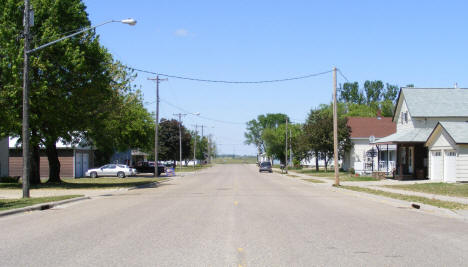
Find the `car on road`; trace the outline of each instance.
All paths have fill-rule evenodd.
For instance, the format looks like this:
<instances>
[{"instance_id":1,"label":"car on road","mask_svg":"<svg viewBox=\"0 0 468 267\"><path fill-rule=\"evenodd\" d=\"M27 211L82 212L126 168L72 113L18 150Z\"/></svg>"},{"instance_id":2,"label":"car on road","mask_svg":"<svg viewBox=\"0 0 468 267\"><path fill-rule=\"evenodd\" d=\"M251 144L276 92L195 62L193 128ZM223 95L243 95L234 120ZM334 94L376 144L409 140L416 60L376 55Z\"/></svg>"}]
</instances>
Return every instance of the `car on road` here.
<instances>
[{"instance_id":1,"label":"car on road","mask_svg":"<svg viewBox=\"0 0 468 267\"><path fill-rule=\"evenodd\" d=\"M270 162L261 162L259 166L259 172L266 171L272 173L272 167Z\"/></svg>"},{"instance_id":2,"label":"car on road","mask_svg":"<svg viewBox=\"0 0 468 267\"><path fill-rule=\"evenodd\" d=\"M138 173L154 173L155 171L155 165L153 161L139 161L141 162L137 162L134 166L131 167L134 168L137 172ZM165 171L165 166L160 163L158 165L158 176L162 173L166 172Z\"/></svg>"},{"instance_id":3,"label":"car on road","mask_svg":"<svg viewBox=\"0 0 468 267\"><path fill-rule=\"evenodd\" d=\"M93 178L96 178L100 176L116 176L120 178L124 178L127 176L133 176L136 174L136 170L133 168L128 167L130 166L119 164L109 164L96 168L90 169L86 171L85 176Z\"/></svg>"}]
</instances>

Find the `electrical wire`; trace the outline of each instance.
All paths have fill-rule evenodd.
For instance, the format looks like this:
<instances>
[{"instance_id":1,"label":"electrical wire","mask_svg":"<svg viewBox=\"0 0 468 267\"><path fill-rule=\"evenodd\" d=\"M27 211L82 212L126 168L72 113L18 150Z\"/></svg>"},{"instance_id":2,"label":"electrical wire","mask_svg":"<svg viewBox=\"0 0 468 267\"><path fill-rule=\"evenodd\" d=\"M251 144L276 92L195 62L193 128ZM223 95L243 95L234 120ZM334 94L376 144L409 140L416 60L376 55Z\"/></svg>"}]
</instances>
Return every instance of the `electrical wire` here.
<instances>
[{"instance_id":1,"label":"electrical wire","mask_svg":"<svg viewBox=\"0 0 468 267\"><path fill-rule=\"evenodd\" d=\"M338 69L338 72L346 81L347 82L349 83L349 81L346 77L341 71L342 70Z\"/></svg>"},{"instance_id":2,"label":"electrical wire","mask_svg":"<svg viewBox=\"0 0 468 267\"><path fill-rule=\"evenodd\" d=\"M197 116L200 117L200 118L216 122L228 124L240 124L244 125L246 123L244 122L237 122L221 120L208 117L200 115ZM183 112L188 113L194 113L180 107L165 100L161 98L160 97L160 101L165 103Z\"/></svg>"},{"instance_id":3,"label":"electrical wire","mask_svg":"<svg viewBox=\"0 0 468 267\"><path fill-rule=\"evenodd\" d=\"M165 77L186 80L200 82L218 83L235 84L253 84L270 83L283 82L295 80L305 79L322 75L332 72L332 70L316 73L309 74L301 76L292 77L281 79L268 80L250 81L237 81L219 80L203 79L184 76L173 75L154 72L152 71L144 70L131 67L126 67L131 70L149 74L163 76Z\"/></svg>"}]
</instances>

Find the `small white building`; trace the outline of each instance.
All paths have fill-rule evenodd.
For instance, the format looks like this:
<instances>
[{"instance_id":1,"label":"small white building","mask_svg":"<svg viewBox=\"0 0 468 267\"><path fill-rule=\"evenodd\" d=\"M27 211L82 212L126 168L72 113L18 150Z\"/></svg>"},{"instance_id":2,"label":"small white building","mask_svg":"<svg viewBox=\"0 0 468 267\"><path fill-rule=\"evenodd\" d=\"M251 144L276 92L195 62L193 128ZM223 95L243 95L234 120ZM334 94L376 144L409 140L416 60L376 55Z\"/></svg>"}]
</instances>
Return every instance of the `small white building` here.
<instances>
[{"instance_id":1,"label":"small white building","mask_svg":"<svg viewBox=\"0 0 468 267\"><path fill-rule=\"evenodd\" d=\"M396 152L396 145L392 144L375 144L376 141L383 137L387 136L396 132L396 125L390 117L384 117L379 116L375 117L349 117L347 123L351 130L351 134L350 138L352 143L352 148L347 152L345 154L342 167L346 172L353 168L357 174L369 174L375 171L383 171L389 173L395 168Z\"/></svg>"},{"instance_id":2,"label":"small white building","mask_svg":"<svg viewBox=\"0 0 468 267\"><path fill-rule=\"evenodd\" d=\"M430 180L449 182L464 181L468 181L468 122L439 122L430 135L425 145L429 148L429 167L428 174Z\"/></svg>"}]
</instances>

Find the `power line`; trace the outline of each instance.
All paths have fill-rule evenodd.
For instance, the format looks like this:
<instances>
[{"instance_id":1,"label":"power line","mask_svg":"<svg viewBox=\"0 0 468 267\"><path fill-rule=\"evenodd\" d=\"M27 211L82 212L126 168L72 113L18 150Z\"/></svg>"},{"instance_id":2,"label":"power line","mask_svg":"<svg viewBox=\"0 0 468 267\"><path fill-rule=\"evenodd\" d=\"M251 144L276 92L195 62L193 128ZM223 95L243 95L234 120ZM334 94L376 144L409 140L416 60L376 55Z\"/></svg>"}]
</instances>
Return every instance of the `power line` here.
<instances>
[{"instance_id":1,"label":"power line","mask_svg":"<svg viewBox=\"0 0 468 267\"><path fill-rule=\"evenodd\" d=\"M339 74L346 80L346 82L350 83L349 82L349 81L343 73L342 73L340 69L337 69Z\"/></svg>"},{"instance_id":2,"label":"power line","mask_svg":"<svg viewBox=\"0 0 468 267\"><path fill-rule=\"evenodd\" d=\"M322 75L333 72L331 70L325 71L317 73L307 74L307 75L291 77L282 79L265 80L255 81L235 81L221 80L203 79L184 76L173 75L154 72L152 71L144 70L131 67L127 67L132 70L140 72L154 75L158 75L166 77L171 78L186 80L200 82L218 83L235 84L253 84L270 83L283 82L295 80L305 79Z\"/></svg>"},{"instance_id":3,"label":"power line","mask_svg":"<svg viewBox=\"0 0 468 267\"><path fill-rule=\"evenodd\" d=\"M246 123L244 122L237 122L221 120L208 117L200 115L197 116L204 119L212 121L221 123L230 124L240 124L244 125ZM161 102L163 102L183 112L189 113L193 113L180 107L165 100L160 98Z\"/></svg>"}]
</instances>

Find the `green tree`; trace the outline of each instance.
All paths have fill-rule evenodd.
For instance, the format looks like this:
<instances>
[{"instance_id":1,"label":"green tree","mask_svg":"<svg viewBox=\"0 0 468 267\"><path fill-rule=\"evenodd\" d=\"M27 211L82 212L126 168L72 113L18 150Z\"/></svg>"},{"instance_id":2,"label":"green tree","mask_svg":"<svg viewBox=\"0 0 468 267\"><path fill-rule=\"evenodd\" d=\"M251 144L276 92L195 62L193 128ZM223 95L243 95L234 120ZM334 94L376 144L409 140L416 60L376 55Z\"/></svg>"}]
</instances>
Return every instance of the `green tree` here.
<instances>
[{"instance_id":1,"label":"green tree","mask_svg":"<svg viewBox=\"0 0 468 267\"><path fill-rule=\"evenodd\" d=\"M280 125L286 122L287 118L289 120L288 116L284 114L279 113L271 114L270 113L265 115L259 115L256 120L252 120L247 123L247 130L244 135L246 139L245 142L247 144L252 144L256 146L259 154L261 154L267 151L267 147L264 141L263 132L267 129L277 128Z\"/></svg>"},{"instance_id":2,"label":"green tree","mask_svg":"<svg viewBox=\"0 0 468 267\"><path fill-rule=\"evenodd\" d=\"M173 161L174 163L179 160L179 154L180 156L179 147L179 123L176 119L168 120L162 118L159 124L159 136L160 152L159 156L160 160L165 161ZM193 151L191 145L191 141L192 137L189 131L181 124L182 142L182 160L193 158Z\"/></svg>"},{"instance_id":3,"label":"green tree","mask_svg":"<svg viewBox=\"0 0 468 267\"><path fill-rule=\"evenodd\" d=\"M379 102L382 96L384 88L384 86L383 82L378 80L374 81L368 81L368 80L364 82L364 90L366 98L366 104L369 104L373 102Z\"/></svg>"},{"instance_id":4,"label":"green tree","mask_svg":"<svg viewBox=\"0 0 468 267\"><path fill-rule=\"evenodd\" d=\"M286 148L285 146L286 142L286 124L284 123L274 128L268 128L264 130L262 138L263 138L267 148L266 152L269 157L280 160L281 163L286 164L285 158ZM297 144L297 139L300 134L301 130L301 126L296 124L288 124L288 144L291 140L294 152ZM289 158L289 152L288 153L288 160ZM289 144L287 148L289 150ZM291 138L289 135L292 134Z\"/></svg>"},{"instance_id":5,"label":"green tree","mask_svg":"<svg viewBox=\"0 0 468 267\"><path fill-rule=\"evenodd\" d=\"M31 104L31 114L30 121L32 133L37 134L37 138L31 138L32 146L38 146L38 142L45 146L49 164L49 182L60 182L60 166L56 144L58 140L73 142L95 117L93 113L97 103L101 103L109 94L110 77L107 70L110 57L106 50L101 47L94 31L89 31L35 52L31 56L30 72L31 88L30 100ZM1 0L2 14L0 23L2 48L2 63L0 64L2 76L2 84L5 89L4 93L11 108L6 110L14 113L8 117L19 118L21 113L21 98L22 56L23 44L20 34L22 30L22 17L23 1ZM78 0L32 0L35 14L35 23L31 30L33 34L32 39L32 48L62 37L64 33L91 26L83 2ZM14 135L21 135L17 123L13 123L13 127L8 131ZM7 69L9 74L3 75Z\"/></svg>"},{"instance_id":6,"label":"green tree","mask_svg":"<svg viewBox=\"0 0 468 267\"><path fill-rule=\"evenodd\" d=\"M322 104L316 109L312 109L304 126L304 138L307 142L310 151L313 151L316 158L316 169L318 172L318 159L321 158L325 160L327 166L329 159L333 157L333 109L332 105L326 105ZM338 105L338 142L339 158L343 157L344 153L350 149L352 144L350 138L351 129L347 126L347 119L345 115L345 110L344 105Z\"/></svg>"}]
</instances>

